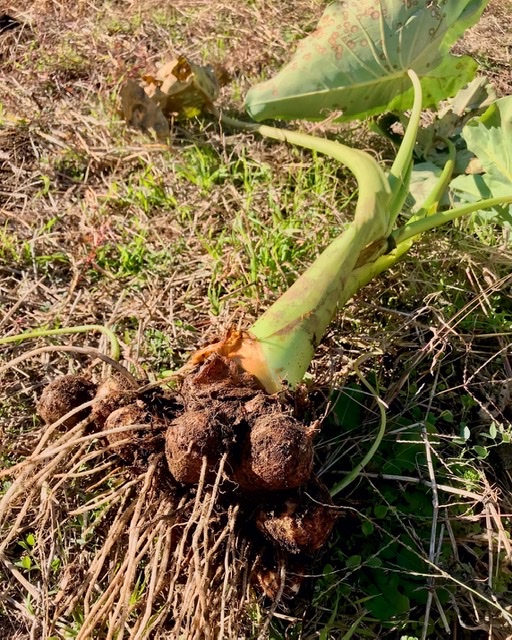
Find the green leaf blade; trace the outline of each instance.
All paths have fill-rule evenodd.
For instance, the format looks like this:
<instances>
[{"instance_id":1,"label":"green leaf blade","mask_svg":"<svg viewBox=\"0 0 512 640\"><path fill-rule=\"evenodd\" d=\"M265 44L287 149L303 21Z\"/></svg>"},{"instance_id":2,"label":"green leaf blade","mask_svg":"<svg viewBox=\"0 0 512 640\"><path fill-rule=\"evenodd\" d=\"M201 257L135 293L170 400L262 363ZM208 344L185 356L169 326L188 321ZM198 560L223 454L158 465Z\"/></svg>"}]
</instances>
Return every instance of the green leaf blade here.
<instances>
[{"instance_id":1,"label":"green leaf blade","mask_svg":"<svg viewBox=\"0 0 512 640\"><path fill-rule=\"evenodd\" d=\"M435 104L440 100L454 94L473 77L477 64L468 57L457 57L449 54L449 46L469 26L477 21L488 1L467 0L398 2L394 0L351 0L344 2L335 2L326 9L315 31L300 43L294 57L275 77L252 88L247 95L246 106L249 113L256 121L270 118L322 120L332 112L342 112L339 120L359 118L392 110L404 110L412 106L413 94L407 74L408 69L413 69L422 79L425 107Z\"/></svg>"},{"instance_id":2,"label":"green leaf blade","mask_svg":"<svg viewBox=\"0 0 512 640\"><path fill-rule=\"evenodd\" d=\"M473 202L488 198L505 197L512 195L512 95L496 100L480 117L472 118L463 129L462 135L469 149L479 160L485 173L474 175L461 175L452 180L450 188L458 200L465 202ZM506 205L494 209L492 214L488 212L482 212L483 218L489 220L496 220L510 227L512 223L512 205Z\"/></svg>"},{"instance_id":3,"label":"green leaf blade","mask_svg":"<svg viewBox=\"0 0 512 640\"><path fill-rule=\"evenodd\" d=\"M512 183L512 96L507 96L496 101L478 118L474 118L468 122L462 133L468 147L479 159L486 173L491 176Z\"/></svg>"}]
</instances>

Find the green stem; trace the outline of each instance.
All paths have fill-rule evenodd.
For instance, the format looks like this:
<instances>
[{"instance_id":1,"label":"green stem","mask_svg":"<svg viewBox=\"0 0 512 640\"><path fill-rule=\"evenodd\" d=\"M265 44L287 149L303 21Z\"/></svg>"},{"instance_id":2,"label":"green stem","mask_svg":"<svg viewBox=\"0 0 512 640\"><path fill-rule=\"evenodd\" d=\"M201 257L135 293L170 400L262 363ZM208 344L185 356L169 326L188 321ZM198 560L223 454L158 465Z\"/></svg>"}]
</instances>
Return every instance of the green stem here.
<instances>
[{"instance_id":1,"label":"green stem","mask_svg":"<svg viewBox=\"0 0 512 640\"><path fill-rule=\"evenodd\" d=\"M222 123L231 127L251 131L270 138L312 150L326 155L345 164L354 175L359 185L364 185L358 204L359 209L365 209L367 216L371 210L375 228L375 240L384 236L388 226L388 210L391 193L386 176L374 158L367 153L358 149L354 149L341 143L310 135L260 124L242 122L222 114L220 118Z\"/></svg>"},{"instance_id":2,"label":"green stem","mask_svg":"<svg viewBox=\"0 0 512 640\"><path fill-rule=\"evenodd\" d=\"M484 200L477 202L464 205L451 210L430 215L420 219L416 219L416 217L395 231L392 235L397 245L416 236L440 226L448 222L482 209L486 209L505 204L512 203L512 195L508 195Z\"/></svg>"},{"instance_id":3,"label":"green stem","mask_svg":"<svg viewBox=\"0 0 512 640\"><path fill-rule=\"evenodd\" d=\"M388 178L393 198L391 203L389 215L390 215L389 224L386 235L389 235L393 229L396 220L402 208L409 191L409 182L412 169L413 160L412 159L420 122L422 103L422 91L421 84L417 75L413 70L409 70L408 75L413 85L414 93L414 100L412 109L408 124L403 138L389 174Z\"/></svg>"},{"instance_id":4,"label":"green stem","mask_svg":"<svg viewBox=\"0 0 512 640\"><path fill-rule=\"evenodd\" d=\"M411 223L436 213L441 199L449 184L454 170L456 152L455 147L449 139L442 138L448 149L449 158L446 162L442 172L432 190L422 206L416 213L412 215L408 222ZM389 246L388 240L381 244L378 252L370 252L367 257L364 251L360 256L359 260L354 271L358 270L371 262L375 262L378 258L384 254ZM388 267L383 265L395 263L412 245L412 241L409 241L407 247L402 246L397 257L397 251L393 253L394 258L387 258L377 263L377 271L371 268L366 271L368 274L376 272L370 279L370 280ZM342 304L351 297L352 293L348 298L344 297L340 304ZM395 245L397 244L396 238L394 239Z\"/></svg>"},{"instance_id":5,"label":"green stem","mask_svg":"<svg viewBox=\"0 0 512 640\"><path fill-rule=\"evenodd\" d=\"M405 225L391 234L397 244L395 250L391 253L384 255L373 261L355 269L350 276L339 302L340 307L349 300L363 287L379 275L393 266L405 255L423 232L436 228L449 221L482 209L512 202L512 196L495 198L465 205L453 210L439 213L417 219L417 214Z\"/></svg>"},{"instance_id":6,"label":"green stem","mask_svg":"<svg viewBox=\"0 0 512 640\"><path fill-rule=\"evenodd\" d=\"M445 164L442 172L433 190L432 190L420 209L413 215L409 221L419 219L432 214L438 210L439 203L451 180L455 166L456 152L455 146L448 138L441 138L448 148L448 159Z\"/></svg>"},{"instance_id":7,"label":"green stem","mask_svg":"<svg viewBox=\"0 0 512 640\"><path fill-rule=\"evenodd\" d=\"M340 307L347 303L359 290L374 279L379 275L393 266L409 251L413 244L413 238L409 240L399 243L393 252L379 257L374 261L357 268L352 272L340 297L339 302Z\"/></svg>"},{"instance_id":8,"label":"green stem","mask_svg":"<svg viewBox=\"0 0 512 640\"><path fill-rule=\"evenodd\" d=\"M311 149L329 156L345 164L352 171L360 187L354 218L342 235L335 239L296 282L262 315L250 329L250 333L257 339L260 345L263 359L268 365L273 382L270 388L280 389L285 381L293 387L302 380L317 347L334 314L340 297L363 249L372 243L384 239L389 223L389 208L391 193L387 178L375 160L369 155L341 144L309 135L262 125L248 125L221 115L222 122L227 125L256 132L262 135Z\"/></svg>"},{"instance_id":9,"label":"green stem","mask_svg":"<svg viewBox=\"0 0 512 640\"><path fill-rule=\"evenodd\" d=\"M81 325L83 326L65 327L58 329L40 329L23 333L18 335L0 338L0 345L19 342L24 340L55 335L65 335L89 332L92 331L98 331L104 334L110 340L111 356L113 360L119 361L121 355L119 342L114 332L103 325Z\"/></svg>"}]
</instances>

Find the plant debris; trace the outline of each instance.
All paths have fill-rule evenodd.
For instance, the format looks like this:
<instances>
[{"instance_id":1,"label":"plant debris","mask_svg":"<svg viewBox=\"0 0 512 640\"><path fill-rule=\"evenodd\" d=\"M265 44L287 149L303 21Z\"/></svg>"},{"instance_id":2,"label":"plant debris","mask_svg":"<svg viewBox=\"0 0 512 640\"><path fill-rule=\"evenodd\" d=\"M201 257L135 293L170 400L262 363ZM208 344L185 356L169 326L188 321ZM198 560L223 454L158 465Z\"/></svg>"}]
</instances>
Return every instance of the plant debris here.
<instances>
[{"instance_id":1,"label":"plant debris","mask_svg":"<svg viewBox=\"0 0 512 640\"><path fill-rule=\"evenodd\" d=\"M141 85L132 79L127 80L120 91L122 114L128 125L146 133L151 128L160 142L167 143L170 134L169 122L176 119L196 117L213 106L218 97L221 86L227 82L228 77L223 68L210 65L202 66L196 64L181 54L179 57L163 65L154 75L148 74L143 76Z\"/></svg>"}]
</instances>

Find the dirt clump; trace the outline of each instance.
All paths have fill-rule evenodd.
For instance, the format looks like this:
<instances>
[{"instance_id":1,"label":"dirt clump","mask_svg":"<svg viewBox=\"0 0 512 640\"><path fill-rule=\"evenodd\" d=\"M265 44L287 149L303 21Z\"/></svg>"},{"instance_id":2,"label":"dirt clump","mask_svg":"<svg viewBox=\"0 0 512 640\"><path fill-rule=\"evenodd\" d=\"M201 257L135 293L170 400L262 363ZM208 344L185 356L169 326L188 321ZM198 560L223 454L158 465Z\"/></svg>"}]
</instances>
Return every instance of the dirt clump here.
<instances>
[{"instance_id":1,"label":"dirt clump","mask_svg":"<svg viewBox=\"0 0 512 640\"><path fill-rule=\"evenodd\" d=\"M93 400L91 415L95 429L103 430L105 452L112 451L137 474L152 472L151 488L160 495L179 497L185 506L191 497L218 490L219 513L237 513L238 532L253 549L263 544L262 561L253 566L253 583L269 598L294 597L304 580L303 557L317 551L325 544L338 517L327 490L313 475L314 450L313 441L316 426L307 426L297 417L310 414L303 411L305 393L288 391L272 395L265 393L256 380L223 355L212 353L200 362L175 390L137 383L120 375L113 375L103 380L97 388L84 377L66 377L49 385L40 402L41 413L48 420L56 418L44 411L46 406L59 404L58 418L80 401ZM56 387L61 387L68 404L53 402Z\"/></svg>"},{"instance_id":2,"label":"dirt clump","mask_svg":"<svg viewBox=\"0 0 512 640\"><path fill-rule=\"evenodd\" d=\"M93 399L96 389L96 385L87 378L83 376L70 374L58 378L49 383L45 388L42 393L37 404L37 410L42 419L49 425L55 422L72 410ZM64 428L71 428L87 417L91 409L85 409L76 413L65 420L63 424Z\"/></svg>"},{"instance_id":3,"label":"dirt clump","mask_svg":"<svg viewBox=\"0 0 512 640\"><path fill-rule=\"evenodd\" d=\"M217 354L213 354L205 362L197 372L184 380L180 392L184 398L188 408L203 406L204 402L213 400L226 401L246 401L262 391L261 387L256 379L251 375L241 370L235 362Z\"/></svg>"}]
</instances>

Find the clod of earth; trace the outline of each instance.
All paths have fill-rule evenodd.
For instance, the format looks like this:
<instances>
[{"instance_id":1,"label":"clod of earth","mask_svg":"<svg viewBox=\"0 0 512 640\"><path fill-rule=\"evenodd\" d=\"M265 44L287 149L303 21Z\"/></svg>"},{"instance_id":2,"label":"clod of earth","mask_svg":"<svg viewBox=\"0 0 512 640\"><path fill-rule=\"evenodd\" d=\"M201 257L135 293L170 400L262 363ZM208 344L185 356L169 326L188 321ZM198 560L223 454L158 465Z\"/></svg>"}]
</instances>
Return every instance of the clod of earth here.
<instances>
[{"instance_id":1,"label":"clod of earth","mask_svg":"<svg viewBox=\"0 0 512 640\"><path fill-rule=\"evenodd\" d=\"M97 386L84 376L74 375L65 375L54 380L47 385L40 397L37 406L37 410L42 419L49 425L55 422L72 410L93 399ZM89 410L85 409L67 418L63 424L64 428L71 428L77 424L87 416Z\"/></svg>"},{"instance_id":2,"label":"clod of earth","mask_svg":"<svg viewBox=\"0 0 512 640\"><path fill-rule=\"evenodd\" d=\"M120 92L121 108L123 115L128 125L136 129L146 132L150 129L153 129L158 140L163 143L167 143L170 133L170 129L167 120L158 106L151 100L142 87L137 84L134 80L128 80L122 88Z\"/></svg>"}]
</instances>

